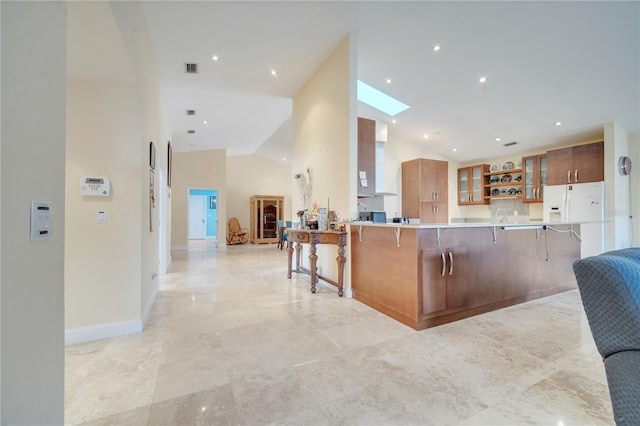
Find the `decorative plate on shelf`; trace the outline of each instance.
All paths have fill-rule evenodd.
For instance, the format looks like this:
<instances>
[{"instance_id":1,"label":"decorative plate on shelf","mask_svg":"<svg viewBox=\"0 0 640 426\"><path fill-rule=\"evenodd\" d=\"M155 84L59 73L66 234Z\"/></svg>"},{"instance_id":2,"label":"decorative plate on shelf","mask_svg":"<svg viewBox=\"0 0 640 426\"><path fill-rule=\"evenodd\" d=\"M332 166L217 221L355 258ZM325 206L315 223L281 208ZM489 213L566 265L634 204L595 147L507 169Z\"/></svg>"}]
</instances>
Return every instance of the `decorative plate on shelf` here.
<instances>
[{"instance_id":1,"label":"decorative plate on shelf","mask_svg":"<svg viewBox=\"0 0 640 426\"><path fill-rule=\"evenodd\" d=\"M491 164L490 168L490 172L496 172L500 170L500 168L498 164L494 163L495 164Z\"/></svg>"},{"instance_id":2,"label":"decorative plate on shelf","mask_svg":"<svg viewBox=\"0 0 640 426\"><path fill-rule=\"evenodd\" d=\"M510 161L509 161L503 164L503 170L510 170L514 169L514 163Z\"/></svg>"},{"instance_id":3,"label":"decorative plate on shelf","mask_svg":"<svg viewBox=\"0 0 640 426\"><path fill-rule=\"evenodd\" d=\"M512 178L513 177L509 174L502 175L501 182L506 183L511 182Z\"/></svg>"},{"instance_id":4,"label":"decorative plate on shelf","mask_svg":"<svg viewBox=\"0 0 640 426\"><path fill-rule=\"evenodd\" d=\"M522 176L521 175L517 175L514 179L514 181L519 182L522 180Z\"/></svg>"},{"instance_id":5,"label":"decorative plate on shelf","mask_svg":"<svg viewBox=\"0 0 640 426\"><path fill-rule=\"evenodd\" d=\"M506 188L502 188L500 191L500 195L507 195L507 190Z\"/></svg>"},{"instance_id":6,"label":"decorative plate on shelf","mask_svg":"<svg viewBox=\"0 0 640 426\"><path fill-rule=\"evenodd\" d=\"M491 192L492 197L493 196L497 196L500 195L500 190L497 188L493 188Z\"/></svg>"},{"instance_id":7,"label":"decorative plate on shelf","mask_svg":"<svg viewBox=\"0 0 640 426\"><path fill-rule=\"evenodd\" d=\"M516 194L516 190L515 188L511 188L508 190L508 194L510 195L514 195Z\"/></svg>"},{"instance_id":8,"label":"decorative plate on shelf","mask_svg":"<svg viewBox=\"0 0 640 426\"><path fill-rule=\"evenodd\" d=\"M501 178L500 177L499 175L494 175L489 178L489 184L492 184L499 183Z\"/></svg>"}]
</instances>

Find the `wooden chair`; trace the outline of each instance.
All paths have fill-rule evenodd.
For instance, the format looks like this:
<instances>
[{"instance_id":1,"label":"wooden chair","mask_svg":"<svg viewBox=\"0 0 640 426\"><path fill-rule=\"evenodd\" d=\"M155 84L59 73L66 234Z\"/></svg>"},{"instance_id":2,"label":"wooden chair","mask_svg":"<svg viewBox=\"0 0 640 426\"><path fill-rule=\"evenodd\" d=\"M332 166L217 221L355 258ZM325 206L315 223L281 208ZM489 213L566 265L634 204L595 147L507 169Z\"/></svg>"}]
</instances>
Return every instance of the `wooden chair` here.
<instances>
[{"instance_id":1,"label":"wooden chair","mask_svg":"<svg viewBox=\"0 0 640 426\"><path fill-rule=\"evenodd\" d=\"M234 244L244 244L248 242L249 237L249 233L247 228L241 228L238 219L234 217L229 219L228 224L228 228L227 243L231 245Z\"/></svg>"},{"instance_id":2,"label":"wooden chair","mask_svg":"<svg viewBox=\"0 0 640 426\"><path fill-rule=\"evenodd\" d=\"M278 247L281 251L283 249L287 241L287 237L286 228L291 228L293 222L289 221L278 220L277 222L278 236Z\"/></svg>"}]
</instances>

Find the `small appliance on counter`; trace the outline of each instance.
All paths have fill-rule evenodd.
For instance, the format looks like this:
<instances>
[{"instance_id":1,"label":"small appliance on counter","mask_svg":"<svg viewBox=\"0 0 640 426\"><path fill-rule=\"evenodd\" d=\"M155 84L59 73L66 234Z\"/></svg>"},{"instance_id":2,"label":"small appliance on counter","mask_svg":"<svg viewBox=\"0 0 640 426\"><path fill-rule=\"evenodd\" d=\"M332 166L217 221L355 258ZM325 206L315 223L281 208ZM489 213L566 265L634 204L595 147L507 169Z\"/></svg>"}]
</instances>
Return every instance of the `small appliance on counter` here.
<instances>
[{"instance_id":1,"label":"small appliance on counter","mask_svg":"<svg viewBox=\"0 0 640 426\"><path fill-rule=\"evenodd\" d=\"M386 223L386 211L372 211L370 212L358 212L358 221L370 221L376 223Z\"/></svg>"}]
</instances>

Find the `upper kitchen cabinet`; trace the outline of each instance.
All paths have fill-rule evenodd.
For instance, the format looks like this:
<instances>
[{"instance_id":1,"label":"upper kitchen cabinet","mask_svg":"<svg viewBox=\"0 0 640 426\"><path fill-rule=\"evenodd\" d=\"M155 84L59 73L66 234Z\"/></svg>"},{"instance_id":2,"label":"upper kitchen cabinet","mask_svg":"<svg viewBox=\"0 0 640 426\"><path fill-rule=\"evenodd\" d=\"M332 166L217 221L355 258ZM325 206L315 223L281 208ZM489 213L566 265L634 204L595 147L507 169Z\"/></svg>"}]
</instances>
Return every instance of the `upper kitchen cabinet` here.
<instances>
[{"instance_id":1,"label":"upper kitchen cabinet","mask_svg":"<svg viewBox=\"0 0 640 426\"><path fill-rule=\"evenodd\" d=\"M402 163L402 212L404 217L419 218L421 223L436 223L448 221L448 162L428 159L415 159Z\"/></svg>"},{"instance_id":2,"label":"upper kitchen cabinet","mask_svg":"<svg viewBox=\"0 0 640 426\"><path fill-rule=\"evenodd\" d=\"M588 144L553 150L547 152L548 180L548 185L559 185L571 183L580 183L602 181L604 180L604 142L597 142Z\"/></svg>"},{"instance_id":3,"label":"upper kitchen cabinet","mask_svg":"<svg viewBox=\"0 0 640 426\"><path fill-rule=\"evenodd\" d=\"M543 192L544 188L547 184L547 155L535 155L535 156L522 157L523 177L523 196L522 201L530 203L543 201Z\"/></svg>"},{"instance_id":4,"label":"upper kitchen cabinet","mask_svg":"<svg viewBox=\"0 0 640 426\"><path fill-rule=\"evenodd\" d=\"M358 188L357 193L358 197L372 197L375 193L375 163L376 141L376 125L375 120L372 120L358 117L358 155L357 159L358 167L358 178L357 176Z\"/></svg>"},{"instance_id":5,"label":"upper kitchen cabinet","mask_svg":"<svg viewBox=\"0 0 640 426\"><path fill-rule=\"evenodd\" d=\"M487 187L485 184L485 173L489 172L489 165L483 164L458 169L458 205L490 204L487 191Z\"/></svg>"}]
</instances>

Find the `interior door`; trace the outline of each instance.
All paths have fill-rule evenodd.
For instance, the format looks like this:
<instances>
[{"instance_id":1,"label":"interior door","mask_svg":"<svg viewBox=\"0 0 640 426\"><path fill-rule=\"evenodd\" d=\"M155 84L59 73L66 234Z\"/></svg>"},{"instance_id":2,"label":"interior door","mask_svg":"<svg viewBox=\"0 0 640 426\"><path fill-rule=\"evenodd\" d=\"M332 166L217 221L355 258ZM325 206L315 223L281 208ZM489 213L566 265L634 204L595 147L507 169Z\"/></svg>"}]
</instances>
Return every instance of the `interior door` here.
<instances>
[{"instance_id":1,"label":"interior door","mask_svg":"<svg viewBox=\"0 0 640 426\"><path fill-rule=\"evenodd\" d=\"M206 236L206 217L207 197L202 195L189 195L189 239L204 239Z\"/></svg>"}]
</instances>

